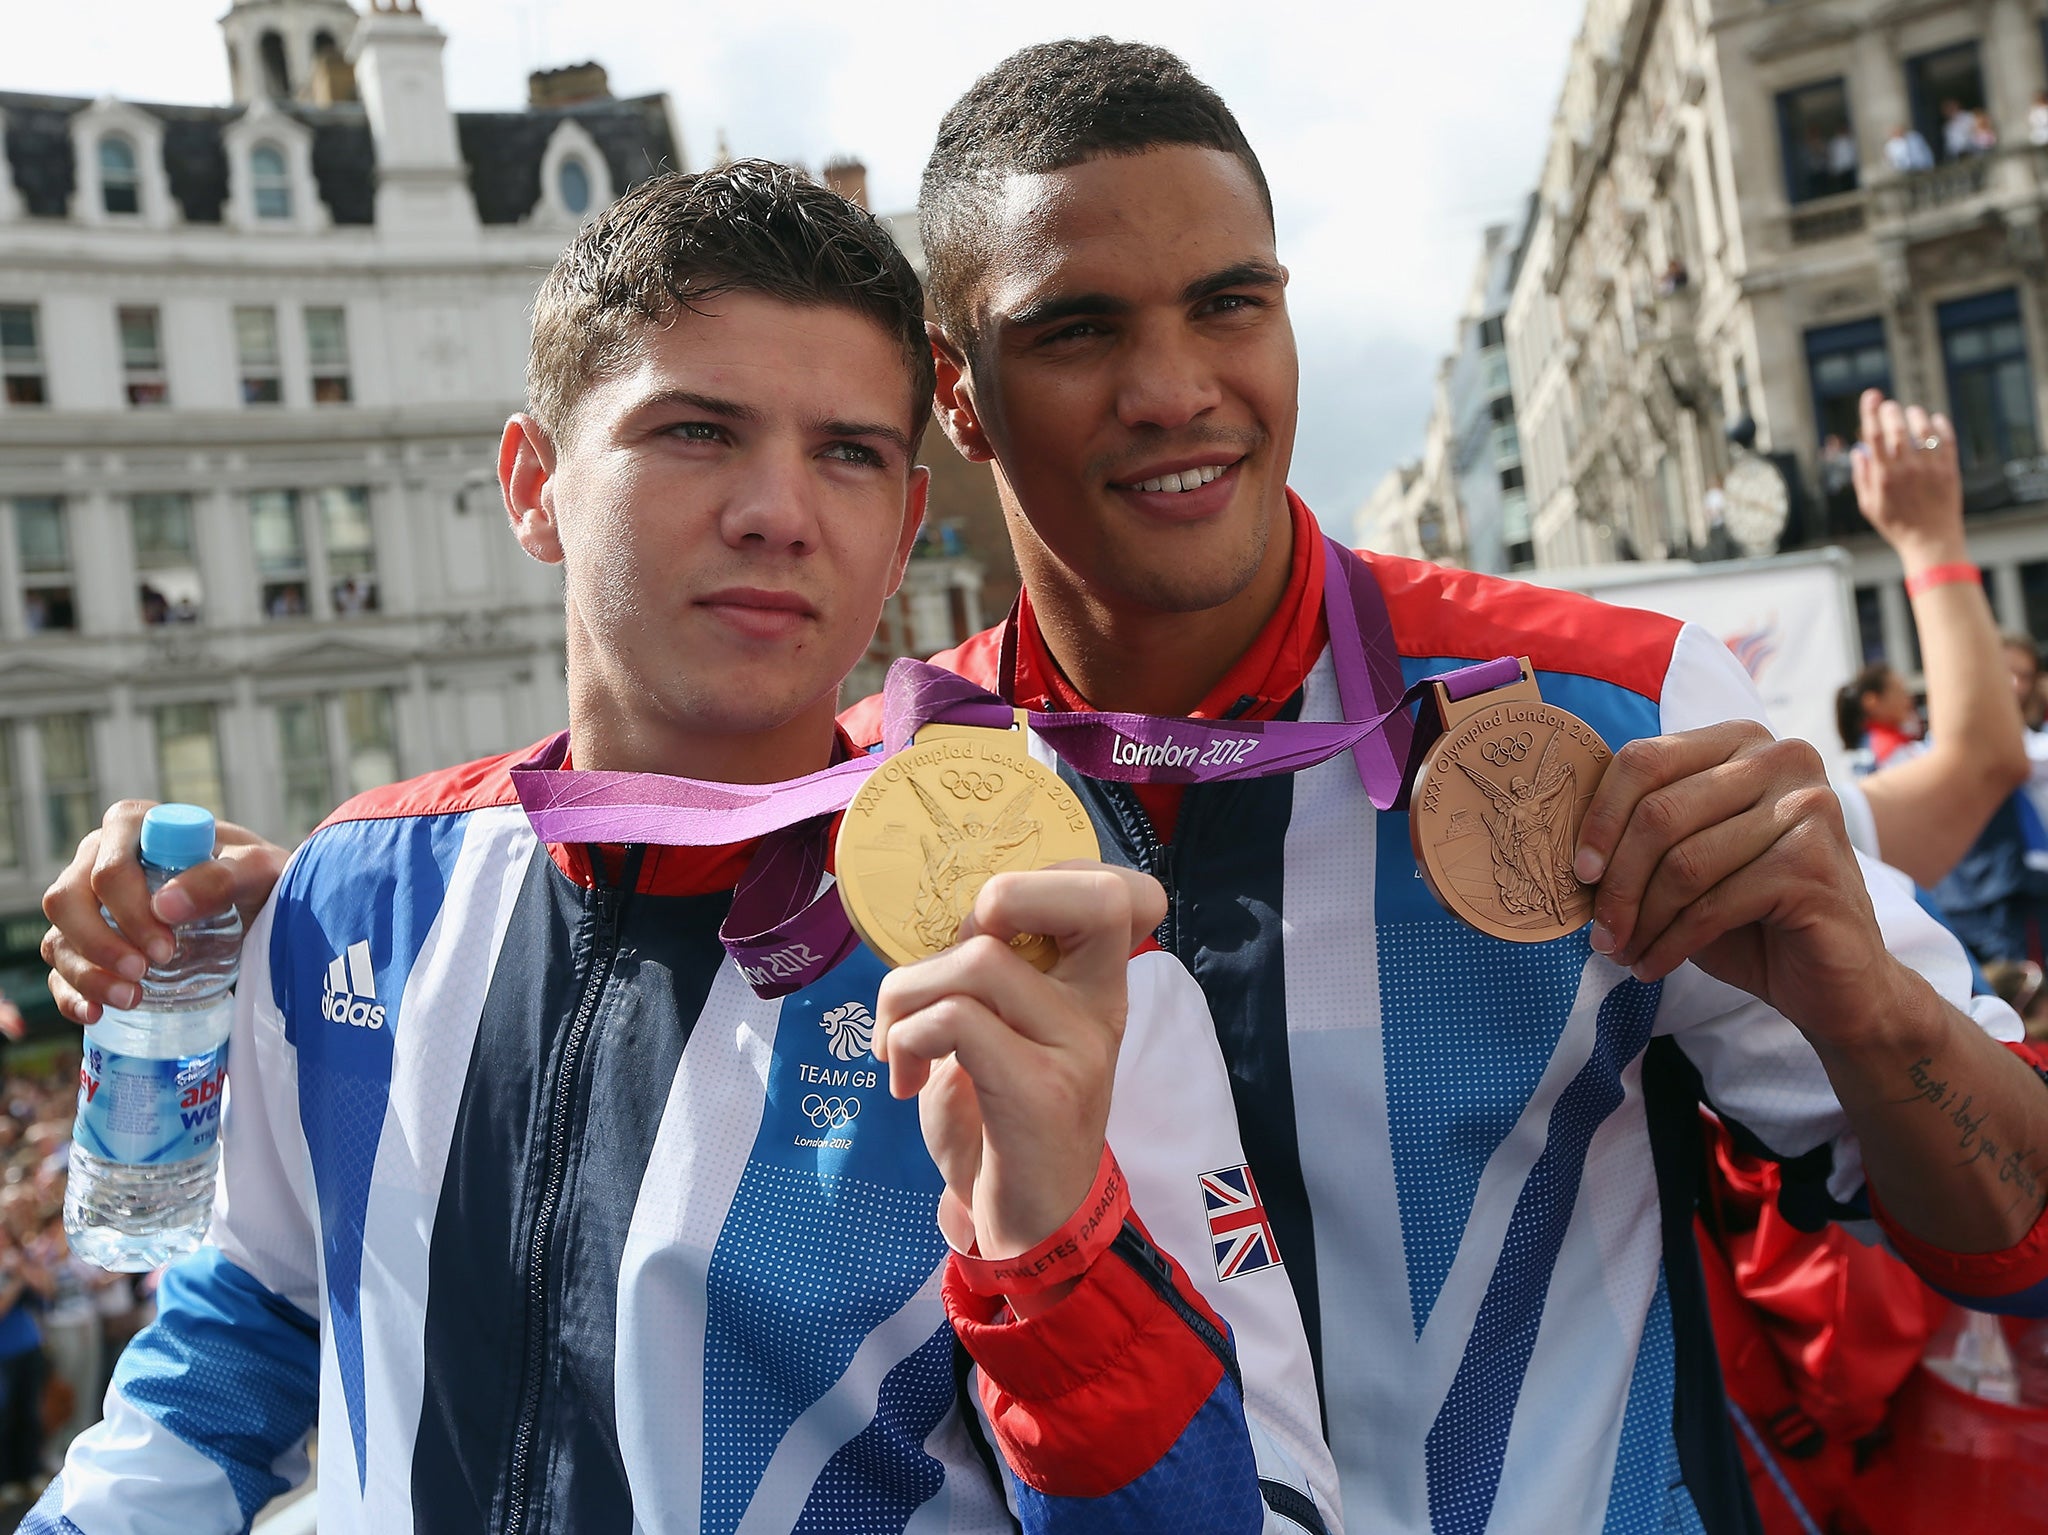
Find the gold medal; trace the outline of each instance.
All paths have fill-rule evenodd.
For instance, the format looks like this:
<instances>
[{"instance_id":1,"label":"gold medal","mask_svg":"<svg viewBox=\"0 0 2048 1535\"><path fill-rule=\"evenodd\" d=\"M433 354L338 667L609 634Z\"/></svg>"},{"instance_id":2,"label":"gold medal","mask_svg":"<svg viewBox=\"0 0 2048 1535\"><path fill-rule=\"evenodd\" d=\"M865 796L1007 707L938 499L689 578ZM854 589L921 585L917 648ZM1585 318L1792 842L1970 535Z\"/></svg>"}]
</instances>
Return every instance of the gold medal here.
<instances>
[{"instance_id":1,"label":"gold medal","mask_svg":"<svg viewBox=\"0 0 2048 1535\"><path fill-rule=\"evenodd\" d=\"M1410 805L1411 846L1430 892L1453 914L1484 933L1513 942L1542 942L1575 932L1592 918L1592 890L1574 877L1571 866L1583 818L1612 754L1597 732L1574 714L1542 702L1529 660L1522 659L1522 681L1459 703L1451 701L1440 684L1434 691L1444 728L1413 784Z\"/></svg>"},{"instance_id":2,"label":"gold medal","mask_svg":"<svg viewBox=\"0 0 2048 1535\"><path fill-rule=\"evenodd\" d=\"M1055 772L1028 756L1023 710L1013 731L932 724L919 731L909 747L884 761L854 797L841 822L835 853L838 888L850 921L864 941L893 966L911 963L949 948L983 885L993 874L1100 857L1098 840L1081 802ZM1049 970L1057 957L1056 945L1044 936L1020 935L1012 944L1040 970Z\"/></svg>"}]
</instances>

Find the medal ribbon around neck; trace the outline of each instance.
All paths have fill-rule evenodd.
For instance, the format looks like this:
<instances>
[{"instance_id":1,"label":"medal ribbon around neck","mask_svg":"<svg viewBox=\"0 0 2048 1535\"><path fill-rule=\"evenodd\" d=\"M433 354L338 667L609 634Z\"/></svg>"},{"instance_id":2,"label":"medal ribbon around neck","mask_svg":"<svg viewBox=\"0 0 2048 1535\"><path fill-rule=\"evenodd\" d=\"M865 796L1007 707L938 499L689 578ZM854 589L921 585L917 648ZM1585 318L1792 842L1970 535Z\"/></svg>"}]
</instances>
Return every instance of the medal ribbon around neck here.
<instances>
[{"instance_id":1,"label":"medal ribbon around neck","mask_svg":"<svg viewBox=\"0 0 2048 1535\"><path fill-rule=\"evenodd\" d=\"M564 731L510 774L535 835L547 843L637 843L671 846L727 846L760 838L719 937L758 996L772 999L799 990L840 963L858 943L835 890L824 885L829 817L845 809L874 769L932 724L1009 730L1017 718L1012 706L965 678L920 661L900 659L891 666L884 689L884 749L779 784L735 785L644 773L564 769L569 737ZM1344 722L1207 720L1094 711L1033 714L1029 725L1084 777L1131 783L1199 784L1251 780L1304 770L1351 750L1363 786L1376 809L1393 809L1401 800L1416 726L1407 706L1440 683L1452 700L1464 700L1521 681L1521 662L1508 656L1438 673L1404 689L1386 605L1367 564L1339 542L1326 538L1325 611Z\"/></svg>"}]
</instances>

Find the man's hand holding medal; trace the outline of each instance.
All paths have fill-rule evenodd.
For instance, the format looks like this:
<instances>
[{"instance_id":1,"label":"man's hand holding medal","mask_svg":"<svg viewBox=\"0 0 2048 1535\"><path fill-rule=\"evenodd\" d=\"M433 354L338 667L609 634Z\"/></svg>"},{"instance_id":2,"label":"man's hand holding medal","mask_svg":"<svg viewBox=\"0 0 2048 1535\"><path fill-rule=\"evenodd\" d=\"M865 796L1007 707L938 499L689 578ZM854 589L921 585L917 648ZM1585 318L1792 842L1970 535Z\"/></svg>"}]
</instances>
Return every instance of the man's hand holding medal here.
<instances>
[{"instance_id":1,"label":"man's hand holding medal","mask_svg":"<svg viewBox=\"0 0 2048 1535\"><path fill-rule=\"evenodd\" d=\"M1095 863L1071 862L1050 868L998 873L981 886L954 947L890 973L880 991L874 1049L890 1065L891 1089L900 1098L918 1092L924 1137L948 1185L940 1222L953 1246L988 1263L1034 1252L1076 1221L1088 1228L1017 1276L990 1275L1020 1317L1047 1308L1071 1288L1089 1255L1107 1245L1122 1225L1119 1187L1095 1187L1117 1176L1103 1146L1126 1013L1128 959L1165 914L1165 893L1151 876ZM1058 946L1052 969L1042 972L1010 942L1022 934L1045 937Z\"/></svg>"}]
</instances>

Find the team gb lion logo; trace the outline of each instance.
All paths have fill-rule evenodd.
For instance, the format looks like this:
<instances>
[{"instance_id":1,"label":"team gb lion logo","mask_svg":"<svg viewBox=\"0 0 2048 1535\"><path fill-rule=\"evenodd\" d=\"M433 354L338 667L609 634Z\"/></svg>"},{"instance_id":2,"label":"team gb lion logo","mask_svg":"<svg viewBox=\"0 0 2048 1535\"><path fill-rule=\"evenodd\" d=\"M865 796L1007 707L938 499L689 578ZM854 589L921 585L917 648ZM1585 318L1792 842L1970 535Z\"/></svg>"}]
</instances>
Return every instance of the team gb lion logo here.
<instances>
[{"instance_id":1,"label":"team gb lion logo","mask_svg":"<svg viewBox=\"0 0 2048 1535\"><path fill-rule=\"evenodd\" d=\"M861 1003L855 1001L827 1010L820 1019L820 1026L827 1032L830 1051L838 1059L850 1061L870 1054L875 1021L870 1011Z\"/></svg>"}]
</instances>

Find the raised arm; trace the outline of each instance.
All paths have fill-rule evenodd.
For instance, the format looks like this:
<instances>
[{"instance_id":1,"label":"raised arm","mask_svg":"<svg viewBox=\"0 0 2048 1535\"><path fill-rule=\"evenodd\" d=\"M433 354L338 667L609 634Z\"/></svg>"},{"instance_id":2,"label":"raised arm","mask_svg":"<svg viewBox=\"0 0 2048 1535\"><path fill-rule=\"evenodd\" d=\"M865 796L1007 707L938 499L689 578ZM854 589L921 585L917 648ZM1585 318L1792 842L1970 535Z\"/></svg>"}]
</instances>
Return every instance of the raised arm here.
<instances>
[{"instance_id":1,"label":"raised arm","mask_svg":"<svg viewBox=\"0 0 2048 1535\"><path fill-rule=\"evenodd\" d=\"M1916 577L1960 575L1970 564L1964 540L1962 494L1953 428L1946 417L1886 399L1873 389L1862 395L1862 438L1851 460L1858 503L1865 517L1901 558L1919 639L1929 714L1928 749L1872 775L1861 783L1875 821L1881 856L1925 886L1938 883L1978 838L1992 814L2029 776L2021 719L2008 682L1996 624L1981 582L1973 576L1917 587Z\"/></svg>"},{"instance_id":2,"label":"raised arm","mask_svg":"<svg viewBox=\"0 0 2048 1535\"><path fill-rule=\"evenodd\" d=\"M899 1096L919 1089L926 1139L947 1180L947 1314L981 1374L980 1398L1014 1482L1015 1505L1030 1535L1105 1528L1168 1529L1196 1534L1321 1528L1310 1496L1281 1500L1307 1524L1270 1513L1231 1330L1130 1207L1130 1176L1104 1157L1114 1078L1131 1000L1128 957L1164 911L1158 884L1143 876L1093 865L997 876L983 888L969 923L974 935L941 956L891 974L881 991L876 1042ZM1029 967L1006 942L1020 932L1053 936L1061 955L1049 975Z\"/></svg>"},{"instance_id":3,"label":"raised arm","mask_svg":"<svg viewBox=\"0 0 2048 1535\"><path fill-rule=\"evenodd\" d=\"M140 828L154 802L126 799L107 808L101 827L86 835L70 863L44 895L43 910L50 923L40 953L50 967L49 986L62 1014L83 1027L98 1022L103 1006L133 1006L141 977L149 962L170 957L171 926L236 907L247 927L266 901L283 868L288 851L231 822L216 822L218 856L182 871L151 899L139 860Z\"/></svg>"},{"instance_id":4,"label":"raised arm","mask_svg":"<svg viewBox=\"0 0 2048 1535\"><path fill-rule=\"evenodd\" d=\"M26 1535L174 1528L192 1535L227 1535L248 1530L258 1510L307 1474L306 1440L316 1416L320 1367L318 1221L309 1160L298 1119L296 1070L267 972L271 917L267 913L250 929L230 1045L231 1091L222 1130L222 1165L207 1246L163 1272L155 1320L128 1345L115 1370L104 1420L71 1443L62 1472L20 1526ZM328 1451L331 1472L354 1474L346 1437Z\"/></svg>"}]
</instances>

